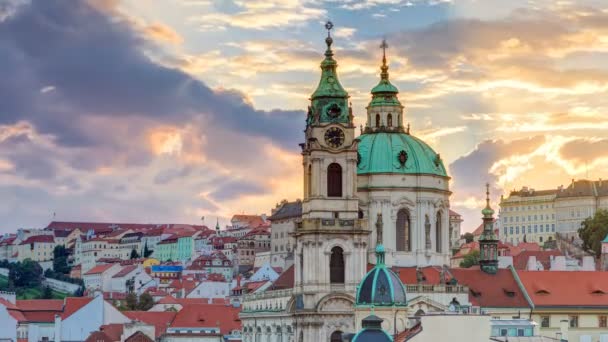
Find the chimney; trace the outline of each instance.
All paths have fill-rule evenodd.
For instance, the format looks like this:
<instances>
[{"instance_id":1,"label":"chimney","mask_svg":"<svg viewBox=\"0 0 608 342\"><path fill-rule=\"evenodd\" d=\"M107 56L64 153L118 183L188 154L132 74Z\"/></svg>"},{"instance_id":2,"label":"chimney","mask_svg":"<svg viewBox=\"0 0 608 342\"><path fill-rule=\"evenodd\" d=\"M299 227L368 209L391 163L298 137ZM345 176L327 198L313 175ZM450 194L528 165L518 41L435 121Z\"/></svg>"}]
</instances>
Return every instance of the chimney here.
<instances>
[{"instance_id":1,"label":"chimney","mask_svg":"<svg viewBox=\"0 0 608 342\"><path fill-rule=\"evenodd\" d=\"M55 316L54 333L54 341L56 342L60 342L62 341L61 336L61 325L62 321L60 315L56 314Z\"/></svg>"},{"instance_id":2,"label":"chimney","mask_svg":"<svg viewBox=\"0 0 608 342\"><path fill-rule=\"evenodd\" d=\"M527 270L530 271L536 271L538 270L536 257L534 256L529 256L528 262L527 265Z\"/></svg>"},{"instance_id":3,"label":"chimney","mask_svg":"<svg viewBox=\"0 0 608 342\"><path fill-rule=\"evenodd\" d=\"M561 335L560 337L562 341L568 341L568 335L569 325L569 321L566 319L560 321L560 330L559 334Z\"/></svg>"}]
</instances>

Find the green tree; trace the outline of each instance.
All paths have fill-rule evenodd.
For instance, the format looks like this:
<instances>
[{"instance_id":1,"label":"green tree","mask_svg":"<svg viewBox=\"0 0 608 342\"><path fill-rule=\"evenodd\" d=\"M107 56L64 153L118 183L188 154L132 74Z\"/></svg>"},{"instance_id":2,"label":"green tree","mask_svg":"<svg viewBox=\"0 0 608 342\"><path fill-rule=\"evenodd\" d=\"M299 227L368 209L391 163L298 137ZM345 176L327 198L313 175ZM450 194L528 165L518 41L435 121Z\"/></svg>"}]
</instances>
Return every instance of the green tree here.
<instances>
[{"instance_id":1,"label":"green tree","mask_svg":"<svg viewBox=\"0 0 608 342\"><path fill-rule=\"evenodd\" d=\"M138 301L137 309L141 311L146 311L152 308L154 304L154 301L152 297L149 293L143 293L139 298L139 303Z\"/></svg>"},{"instance_id":2,"label":"green tree","mask_svg":"<svg viewBox=\"0 0 608 342\"><path fill-rule=\"evenodd\" d=\"M586 219L582 222L581 226L578 230L578 233L583 242L583 248L593 252L598 258L601 254L601 242L608 234L608 210L601 209L596 212L594 216Z\"/></svg>"},{"instance_id":3,"label":"green tree","mask_svg":"<svg viewBox=\"0 0 608 342\"><path fill-rule=\"evenodd\" d=\"M48 286L44 286L43 288L42 299L52 299L53 297L52 289Z\"/></svg>"},{"instance_id":4,"label":"green tree","mask_svg":"<svg viewBox=\"0 0 608 342\"><path fill-rule=\"evenodd\" d=\"M134 249L133 248L130 256L130 259L136 259L140 257L138 253L135 248Z\"/></svg>"},{"instance_id":5,"label":"green tree","mask_svg":"<svg viewBox=\"0 0 608 342\"><path fill-rule=\"evenodd\" d=\"M53 251L53 269L56 273L63 274L67 274L70 272L70 268L67 263L68 253L65 247L61 245L57 245Z\"/></svg>"},{"instance_id":6,"label":"green tree","mask_svg":"<svg viewBox=\"0 0 608 342\"><path fill-rule=\"evenodd\" d=\"M468 243L473 242L474 240L474 235L472 233L468 232L463 235L462 234L462 238L464 238L467 244Z\"/></svg>"},{"instance_id":7,"label":"green tree","mask_svg":"<svg viewBox=\"0 0 608 342\"><path fill-rule=\"evenodd\" d=\"M147 241L146 242L144 247L143 256L145 258L147 258L154 252L148 248Z\"/></svg>"},{"instance_id":8,"label":"green tree","mask_svg":"<svg viewBox=\"0 0 608 342\"><path fill-rule=\"evenodd\" d=\"M462 268L468 268L474 265L478 265L479 263L480 253L478 250L474 250L468 254L464 257L463 261L461 261L460 266Z\"/></svg>"},{"instance_id":9,"label":"green tree","mask_svg":"<svg viewBox=\"0 0 608 342\"><path fill-rule=\"evenodd\" d=\"M127 310L136 310L137 308L137 295L134 293L129 293L126 297L125 301L125 305Z\"/></svg>"},{"instance_id":10,"label":"green tree","mask_svg":"<svg viewBox=\"0 0 608 342\"><path fill-rule=\"evenodd\" d=\"M43 271L40 265L36 262L30 259L26 259L22 262L16 262L13 266L9 271L9 279L12 280L12 284L16 287L40 287L43 276Z\"/></svg>"}]
</instances>

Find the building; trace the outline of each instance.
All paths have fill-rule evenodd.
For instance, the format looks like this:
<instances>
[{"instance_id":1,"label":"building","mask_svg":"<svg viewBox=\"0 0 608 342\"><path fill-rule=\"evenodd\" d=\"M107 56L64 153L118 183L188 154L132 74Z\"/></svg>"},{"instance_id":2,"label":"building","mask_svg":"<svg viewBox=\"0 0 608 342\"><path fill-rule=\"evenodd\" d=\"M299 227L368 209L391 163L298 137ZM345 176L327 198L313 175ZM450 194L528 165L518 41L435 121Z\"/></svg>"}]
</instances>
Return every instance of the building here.
<instances>
[{"instance_id":1,"label":"building","mask_svg":"<svg viewBox=\"0 0 608 342\"><path fill-rule=\"evenodd\" d=\"M33 235L22 241L17 247L17 254L18 252L17 261L22 261L28 259L39 262L51 261L53 258L53 251L55 246L56 246L53 235Z\"/></svg>"},{"instance_id":2,"label":"building","mask_svg":"<svg viewBox=\"0 0 608 342\"><path fill-rule=\"evenodd\" d=\"M563 236L569 238L578 238L578 230L585 219L593 216L598 209L604 209L608 210L608 182L601 179L597 181L583 180L573 180L571 184L565 188L561 187L557 193L555 201L557 232Z\"/></svg>"},{"instance_id":3,"label":"building","mask_svg":"<svg viewBox=\"0 0 608 342\"><path fill-rule=\"evenodd\" d=\"M245 340L253 341L265 327L274 334L289 332L296 340L311 341L327 341L339 331L354 331L357 323L354 314L356 288L366 273L368 262L376 259L375 248L379 234L384 233L385 262L387 266L411 267L440 266L448 264L450 255L449 212L449 178L440 155L420 139L414 137L404 123L404 108L397 97L398 89L390 83L386 58L383 58L379 83L371 90L372 98L367 108L367 122L360 137L356 137L352 110L348 100L349 96L338 80L337 65L332 49L333 37L327 36L325 58L321 63L321 79L317 88L312 94L306 122L305 137L302 147L304 175L304 191L301 220L295 225L293 251L293 284L285 290L273 284L270 291L244 295L242 319L245 331ZM328 31L334 26L328 23ZM280 276L275 283L283 281Z\"/></svg>"},{"instance_id":4,"label":"building","mask_svg":"<svg viewBox=\"0 0 608 342\"><path fill-rule=\"evenodd\" d=\"M463 221L462 216L456 212L450 209L449 212L449 230L450 250L454 250L459 248L460 246L459 240L461 239L461 225Z\"/></svg>"},{"instance_id":5,"label":"building","mask_svg":"<svg viewBox=\"0 0 608 342\"><path fill-rule=\"evenodd\" d=\"M271 223L271 229L272 233L270 253L270 262L273 267L279 267L285 269L289 267L293 262L293 255L292 251L295 244L295 240L292 234L294 233L297 225L301 222L302 212L302 201L291 202L283 201L272 211L272 215L268 219Z\"/></svg>"},{"instance_id":6,"label":"building","mask_svg":"<svg viewBox=\"0 0 608 342\"><path fill-rule=\"evenodd\" d=\"M512 191L507 198L501 197L499 214L501 222L502 230L500 233L501 241L516 244L523 242L536 242L542 245L545 241L555 240L556 226L556 198L558 194L558 190L536 190L528 187L524 187L518 191Z\"/></svg>"},{"instance_id":7,"label":"building","mask_svg":"<svg viewBox=\"0 0 608 342\"><path fill-rule=\"evenodd\" d=\"M252 230L244 236L238 240L238 261L239 271L243 272L254 267L255 259L257 253L270 251L271 245L271 234L268 228L257 228Z\"/></svg>"},{"instance_id":8,"label":"building","mask_svg":"<svg viewBox=\"0 0 608 342\"><path fill-rule=\"evenodd\" d=\"M226 280L231 281L234 275L232 262L220 251L216 251L211 253L201 255L190 264L186 269L184 273L187 274L221 274Z\"/></svg>"},{"instance_id":9,"label":"building","mask_svg":"<svg viewBox=\"0 0 608 342\"><path fill-rule=\"evenodd\" d=\"M85 273L82 278L84 282L85 288L90 291L99 290L106 292L107 291L111 291L112 287L112 277L116 274L121 271L122 267L117 263L112 264L102 264L94 267Z\"/></svg>"}]
</instances>

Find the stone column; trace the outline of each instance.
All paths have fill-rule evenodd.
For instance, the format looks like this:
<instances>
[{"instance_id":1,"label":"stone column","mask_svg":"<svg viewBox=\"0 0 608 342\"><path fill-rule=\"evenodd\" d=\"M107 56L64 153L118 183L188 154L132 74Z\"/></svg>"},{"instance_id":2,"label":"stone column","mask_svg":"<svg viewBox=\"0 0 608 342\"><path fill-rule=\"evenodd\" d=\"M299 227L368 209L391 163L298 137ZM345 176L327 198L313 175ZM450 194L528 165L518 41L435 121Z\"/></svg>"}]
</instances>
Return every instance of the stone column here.
<instances>
[{"instance_id":1,"label":"stone column","mask_svg":"<svg viewBox=\"0 0 608 342\"><path fill-rule=\"evenodd\" d=\"M311 178L311 197L316 197L321 195L320 181L321 173L321 167L320 169L321 159L319 158L311 158L312 165Z\"/></svg>"}]
</instances>

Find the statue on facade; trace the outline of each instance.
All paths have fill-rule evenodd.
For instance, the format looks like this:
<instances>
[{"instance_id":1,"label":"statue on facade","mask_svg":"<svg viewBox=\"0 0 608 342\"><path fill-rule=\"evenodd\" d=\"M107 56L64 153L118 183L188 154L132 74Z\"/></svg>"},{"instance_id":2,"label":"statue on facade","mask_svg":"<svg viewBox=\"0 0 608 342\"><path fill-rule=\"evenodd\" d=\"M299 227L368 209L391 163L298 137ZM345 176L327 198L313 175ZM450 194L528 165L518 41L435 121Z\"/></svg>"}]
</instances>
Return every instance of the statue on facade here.
<instances>
[{"instance_id":1,"label":"statue on facade","mask_svg":"<svg viewBox=\"0 0 608 342\"><path fill-rule=\"evenodd\" d=\"M425 241L426 249L431 249L431 226L428 215L426 216L425 217Z\"/></svg>"},{"instance_id":2,"label":"statue on facade","mask_svg":"<svg viewBox=\"0 0 608 342\"><path fill-rule=\"evenodd\" d=\"M383 228L382 213L378 213L377 218L376 226L377 234L377 244L382 244L383 242Z\"/></svg>"}]
</instances>

